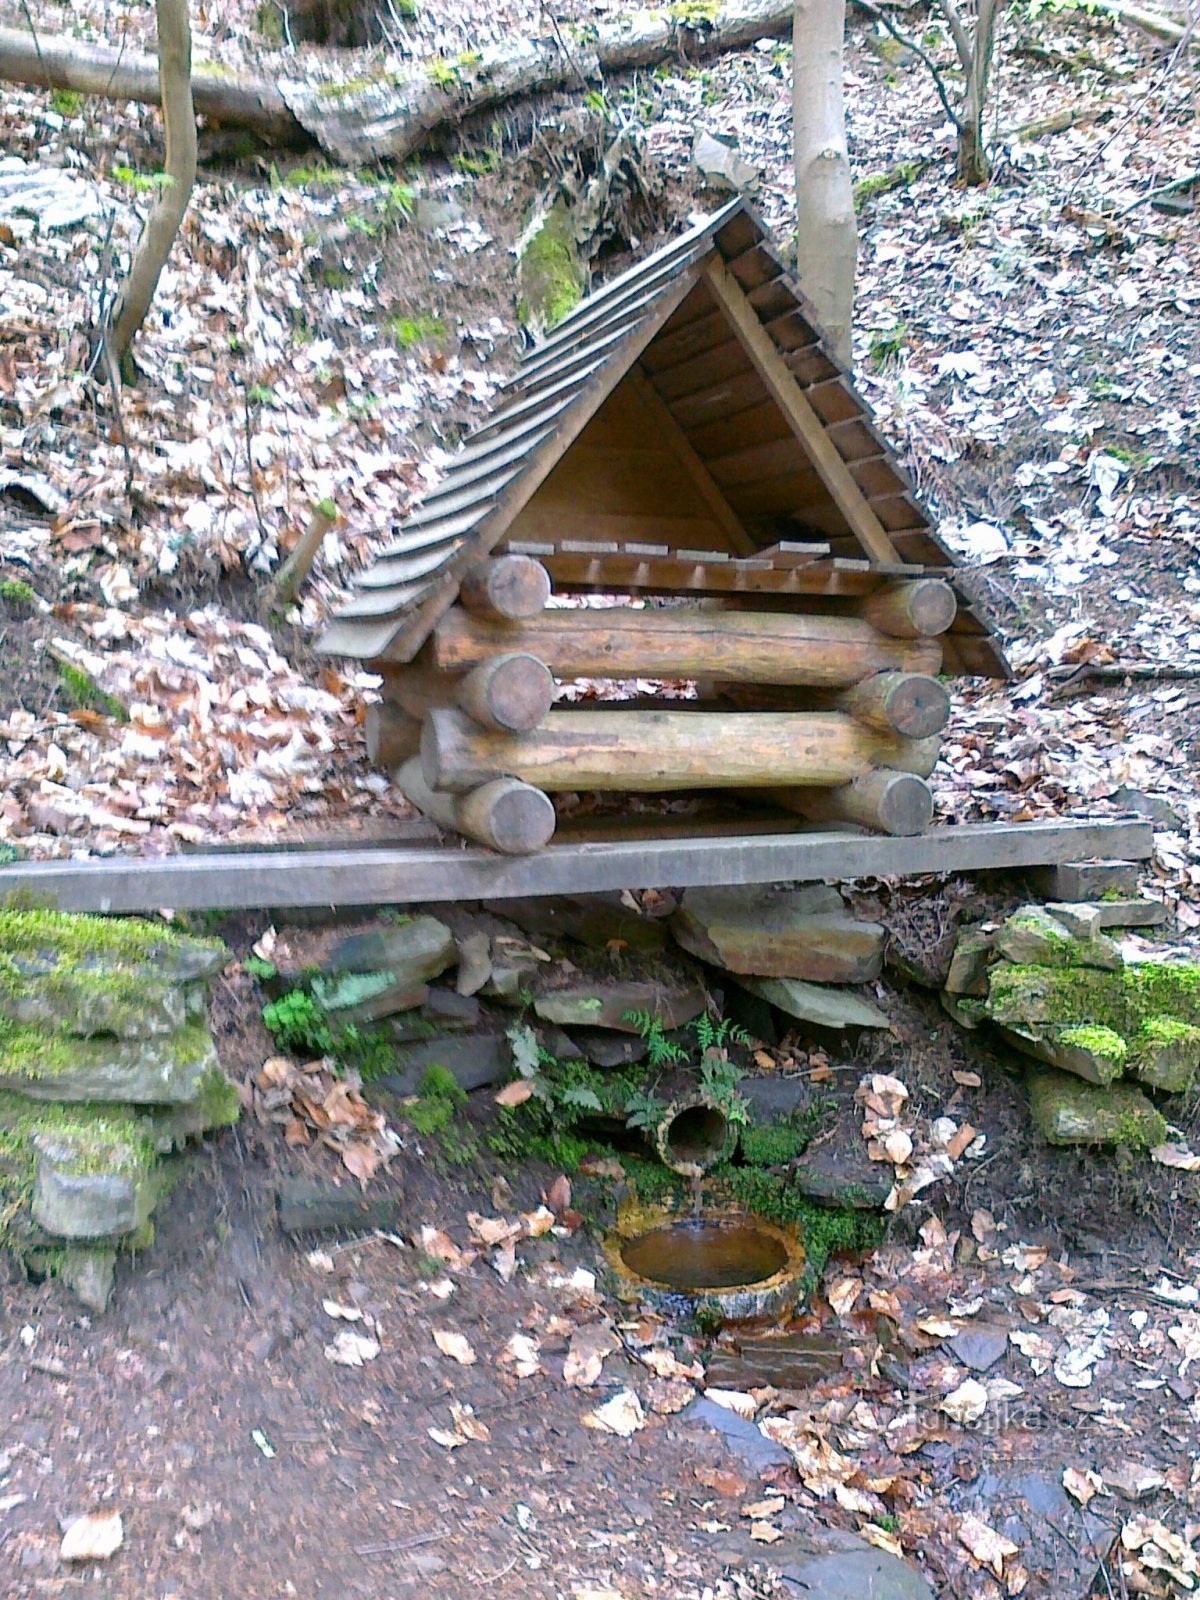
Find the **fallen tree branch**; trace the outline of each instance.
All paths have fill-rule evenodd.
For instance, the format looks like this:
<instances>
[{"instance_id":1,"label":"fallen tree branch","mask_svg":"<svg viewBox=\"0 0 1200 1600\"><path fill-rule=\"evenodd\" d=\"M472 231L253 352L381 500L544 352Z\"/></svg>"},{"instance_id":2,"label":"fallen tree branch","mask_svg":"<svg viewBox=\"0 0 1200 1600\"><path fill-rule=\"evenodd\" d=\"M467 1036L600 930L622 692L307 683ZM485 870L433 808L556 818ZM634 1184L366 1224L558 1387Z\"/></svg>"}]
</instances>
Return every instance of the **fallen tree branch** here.
<instances>
[{"instance_id":1,"label":"fallen tree branch","mask_svg":"<svg viewBox=\"0 0 1200 1600\"><path fill-rule=\"evenodd\" d=\"M1148 191L1115 214L1120 219L1141 206L1171 194L1200 184L1200 168L1182 177Z\"/></svg>"},{"instance_id":2,"label":"fallen tree branch","mask_svg":"<svg viewBox=\"0 0 1200 1600\"><path fill-rule=\"evenodd\" d=\"M88 95L155 105L161 104L158 56L46 34L37 39L24 30L0 27L0 79L32 86L69 90ZM275 86L262 80L220 77L211 63L193 65L192 82L196 112L213 120L243 127L272 138L309 141Z\"/></svg>"},{"instance_id":3,"label":"fallen tree branch","mask_svg":"<svg viewBox=\"0 0 1200 1600\"><path fill-rule=\"evenodd\" d=\"M1137 663L1084 663L1047 669L1046 677L1054 682L1056 694L1091 681L1118 684L1127 681L1200 681L1200 664L1135 662Z\"/></svg>"}]
</instances>

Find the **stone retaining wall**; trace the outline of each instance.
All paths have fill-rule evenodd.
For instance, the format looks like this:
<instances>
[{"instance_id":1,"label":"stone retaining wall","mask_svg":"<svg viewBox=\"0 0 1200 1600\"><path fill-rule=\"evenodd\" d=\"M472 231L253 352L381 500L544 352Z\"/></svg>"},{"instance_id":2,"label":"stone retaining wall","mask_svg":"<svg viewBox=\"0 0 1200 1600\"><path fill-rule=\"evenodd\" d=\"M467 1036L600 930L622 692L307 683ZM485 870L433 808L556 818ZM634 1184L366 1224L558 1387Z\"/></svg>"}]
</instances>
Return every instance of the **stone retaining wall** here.
<instances>
[{"instance_id":1,"label":"stone retaining wall","mask_svg":"<svg viewBox=\"0 0 1200 1600\"><path fill-rule=\"evenodd\" d=\"M108 1304L117 1252L146 1246L153 1237L152 1214L171 1181L165 1158L189 1138L237 1121L239 1094L221 1070L207 1023L207 982L230 958L221 942L194 939L148 922L0 909L0 1245L19 1254L33 1269L58 1274L95 1310Z\"/></svg>"}]
</instances>

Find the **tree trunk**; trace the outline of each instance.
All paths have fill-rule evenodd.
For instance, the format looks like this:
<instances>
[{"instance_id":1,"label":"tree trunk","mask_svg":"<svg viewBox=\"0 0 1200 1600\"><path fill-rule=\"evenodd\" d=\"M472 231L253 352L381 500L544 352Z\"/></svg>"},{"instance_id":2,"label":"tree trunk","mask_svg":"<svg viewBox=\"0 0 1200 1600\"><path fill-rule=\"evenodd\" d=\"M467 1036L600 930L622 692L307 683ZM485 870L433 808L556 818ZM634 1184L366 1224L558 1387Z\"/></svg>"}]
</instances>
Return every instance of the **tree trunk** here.
<instances>
[{"instance_id":1,"label":"tree trunk","mask_svg":"<svg viewBox=\"0 0 1200 1600\"><path fill-rule=\"evenodd\" d=\"M998 12L994 0L978 0L975 26L969 42L969 52L964 52L962 36L965 30L960 18L956 17L958 28L952 27L965 74L965 88L961 114L958 120L957 175L960 181L972 186L985 185L990 177L990 166L987 155L984 124Z\"/></svg>"},{"instance_id":2,"label":"tree trunk","mask_svg":"<svg viewBox=\"0 0 1200 1600\"><path fill-rule=\"evenodd\" d=\"M191 82L191 39L187 0L156 0L159 75L166 144L164 179L144 229L127 276L119 294L108 337L109 350L118 371L149 311L162 270L186 213L196 175L197 137Z\"/></svg>"},{"instance_id":3,"label":"tree trunk","mask_svg":"<svg viewBox=\"0 0 1200 1600\"><path fill-rule=\"evenodd\" d=\"M849 370L851 363L851 335L857 243L857 232L846 138L842 89L845 0L795 0L793 32L793 100L797 222L797 270L800 284L812 304L835 357Z\"/></svg>"}]
</instances>

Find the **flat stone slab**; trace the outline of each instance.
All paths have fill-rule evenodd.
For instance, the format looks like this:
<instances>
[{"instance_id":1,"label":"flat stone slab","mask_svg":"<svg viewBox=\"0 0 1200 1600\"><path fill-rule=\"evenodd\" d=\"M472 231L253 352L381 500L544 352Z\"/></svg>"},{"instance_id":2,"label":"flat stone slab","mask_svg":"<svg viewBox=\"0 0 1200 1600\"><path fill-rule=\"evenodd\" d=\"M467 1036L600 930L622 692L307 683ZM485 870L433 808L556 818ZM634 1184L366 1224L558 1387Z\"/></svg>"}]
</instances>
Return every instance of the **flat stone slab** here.
<instances>
[{"instance_id":1,"label":"flat stone slab","mask_svg":"<svg viewBox=\"0 0 1200 1600\"><path fill-rule=\"evenodd\" d=\"M457 951L453 933L443 922L430 916L418 916L392 923L382 923L375 927L339 940L327 953L320 964L325 974L359 973L389 973L397 986L427 983L457 961Z\"/></svg>"},{"instance_id":2,"label":"flat stone slab","mask_svg":"<svg viewBox=\"0 0 1200 1600\"><path fill-rule=\"evenodd\" d=\"M33 1136L37 1165L31 1208L34 1221L49 1234L66 1239L107 1239L131 1233L148 1220L157 1197L150 1166L135 1145L125 1147L116 1143L94 1148L47 1132Z\"/></svg>"},{"instance_id":3,"label":"flat stone slab","mask_svg":"<svg viewBox=\"0 0 1200 1600\"><path fill-rule=\"evenodd\" d=\"M431 1066L440 1066L450 1072L460 1087L467 1092L505 1081L513 1075L512 1047L506 1036L500 1032L429 1039L397 1050L397 1069L377 1080L378 1087L398 1096L407 1096L419 1093L423 1077Z\"/></svg>"},{"instance_id":4,"label":"flat stone slab","mask_svg":"<svg viewBox=\"0 0 1200 1600\"><path fill-rule=\"evenodd\" d=\"M1093 918L1098 929L1161 926L1168 920L1167 907L1163 902L1147 898L1133 897L1111 900L1082 901L1074 904L1073 909L1079 913L1089 913ZM1065 903L1047 904L1047 911L1064 921Z\"/></svg>"},{"instance_id":5,"label":"flat stone slab","mask_svg":"<svg viewBox=\"0 0 1200 1600\"><path fill-rule=\"evenodd\" d=\"M778 978L739 977L738 982L751 993L799 1020L823 1027L839 1030L850 1028L890 1028L890 1021L877 1007L855 995L793 979Z\"/></svg>"},{"instance_id":6,"label":"flat stone slab","mask_svg":"<svg viewBox=\"0 0 1200 1600\"><path fill-rule=\"evenodd\" d=\"M1111 939L1092 928L1086 919L1073 919L1072 927L1055 918L1043 907L1031 905L1017 909L997 930L994 941L996 951L1015 964L1054 967L1086 966L1112 971L1120 970L1124 963L1119 949Z\"/></svg>"},{"instance_id":7,"label":"flat stone slab","mask_svg":"<svg viewBox=\"0 0 1200 1600\"><path fill-rule=\"evenodd\" d=\"M212 1038L203 1026L193 1023L175 1035L134 1040L84 1039L32 1029L13 1029L0 1035L0 1087L31 1099L70 1102L123 1103L141 1105L178 1105L194 1101L209 1073L220 1070Z\"/></svg>"},{"instance_id":8,"label":"flat stone slab","mask_svg":"<svg viewBox=\"0 0 1200 1600\"><path fill-rule=\"evenodd\" d=\"M885 930L878 923L857 921L846 913L838 891L821 884L782 892L758 888L689 889L672 920L672 933L685 950L702 960L736 974L852 984L873 980L882 970Z\"/></svg>"},{"instance_id":9,"label":"flat stone slab","mask_svg":"<svg viewBox=\"0 0 1200 1600\"><path fill-rule=\"evenodd\" d=\"M989 1370L1004 1358L1008 1349L1008 1328L984 1324L973 1324L964 1328L949 1340L949 1347L960 1362L971 1370L980 1372Z\"/></svg>"},{"instance_id":10,"label":"flat stone slab","mask_svg":"<svg viewBox=\"0 0 1200 1600\"><path fill-rule=\"evenodd\" d=\"M934 1592L918 1570L905 1561L842 1530L822 1527L801 1539L791 1541L786 1551L782 1544L772 1547L768 1559L790 1590L808 1600L888 1600L935 1600Z\"/></svg>"},{"instance_id":11,"label":"flat stone slab","mask_svg":"<svg viewBox=\"0 0 1200 1600\"><path fill-rule=\"evenodd\" d=\"M0 952L0 1015L20 1024L60 1030L80 1036L111 1035L125 1039L164 1036L205 1015L206 1003L202 981L180 983L165 979L154 967L127 967L109 964L100 956L74 957L58 950L22 951Z\"/></svg>"},{"instance_id":12,"label":"flat stone slab","mask_svg":"<svg viewBox=\"0 0 1200 1600\"><path fill-rule=\"evenodd\" d=\"M763 1435L754 1423L702 1396L697 1396L680 1414L680 1420L686 1424L707 1428L719 1434L728 1452L757 1474L774 1467L790 1464L791 1458L786 1449Z\"/></svg>"},{"instance_id":13,"label":"flat stone slab","mask_svg":"<svg viewBox=\"0 0 1200 1600\"><path fill-rule=\"evenodd\" d=\"M1023 1054L1096 1085L1107 1085L1123 1076L1127 1050L1123 1038L1106 1030L1095 1029L1073 1030L1105 1040L1105 1048L1092 1048L1035 1028L1025 1029L1001 1025L998 1030L1008 1043Z\"/></svg>"},{"instance_id":14,"label":"flat stone slab","mask_svg":"<svg viewBox=\"0 0 1200 1600\"><path fill-rule=\"evenodd\" d=\"M987 973L992 947L992 936L979 926L963 927L959 932L943 988L952 995L985 996L988 988Z\"/></svg>"},{"instance_id":15,"label":"flat stone slab","mask_svg":"<svg viewBox=\"0 0 1200 1600\"><path fill-rule=\"evenodd\" d=\"M313 995L334 1022L341 1026L360 1025L410 1011L422 1005L429 996L429 987L424 981L411 979L407 974L399 977L390 972L336 974L333 978L315 977L312 982Z\"/></svg>"},{"instance_id":16,"label":"flat stone slab","mask_svg":"<svg viewBox=\"0 0 1200 1600\"><path fill-rule=\"evenodd\" d=\"M1061 1484L1063 1468L1087 1466L1087 1458L1050 1460L1040 1472L1016 1468L1004 1473L985 1472L976 1479L959 1509L977 1514L1000 1534L1018 1546L1021 1561L1034 1573L1053 1574L1053 1600L1084 1600L1095 1592L1096 1577L1115 1541L1121 1518L1112 1502L1096 1498L1083 1510L1068 1495ZM1112 1512L1112 1521L1098 1511Z\"/></svg>"},{"instance_id":17,"label":"flat stone slab","mask_svg":"<svg viewBox=\"0 0 1200 1600\"><path fill-rule=\"evenodd\" d=\"M605 980L563 988L538 996L533 1009L542 1020L566 1027L601 1027L632 1034L640 1031L635 1023L629 1020L629 1013L642 1012L658 1018L666 1032L680 1027L700 1015L706 1008L706 998L699 986L671 989L650 982Z\"/></svg>"},{"instance_id":18,"label":"flat stone slab","mask_svg":"<svg viewBox=\"0 0 1200 1600\"><path fill-rule=\"evenodd\" d=\"M1034 1126L1053 1144L1112 1144L1144 1149L1163 1143L1168 1135L1166 1121L1141 1091L1126 1080L1103 1086L1092 1085L1061 1071L1032 1069L1028 1078Z\"/></svg>"}]
</instances>

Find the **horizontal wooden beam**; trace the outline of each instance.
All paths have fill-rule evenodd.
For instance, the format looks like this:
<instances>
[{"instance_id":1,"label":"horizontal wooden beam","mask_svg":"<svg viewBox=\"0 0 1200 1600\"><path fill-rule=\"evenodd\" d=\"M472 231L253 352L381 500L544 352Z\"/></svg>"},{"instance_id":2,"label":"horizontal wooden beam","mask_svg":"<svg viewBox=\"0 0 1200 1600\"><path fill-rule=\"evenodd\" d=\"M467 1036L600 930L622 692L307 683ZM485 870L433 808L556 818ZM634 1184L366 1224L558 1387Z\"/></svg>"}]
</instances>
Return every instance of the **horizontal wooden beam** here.
<instances>
[{"instance_id":1,"label":"horizontal wooden beam","mask_svg":"<svg viewBox=\"0 0 1200 1600\"><path fill-rule=\"evenodd\" d=\"M441 671L463 671L499 652L526 651L545 663L556 677L712 677L735 681L845 688L879 671L898 670L937 674L941 665L941 648L935 640L904 640L887 637L859 618L791 613L614 607L601 609L548 610L530 621L499 625L454 608L435 626L432 660Z\"/></svg>"},{"instance_id":2,"label":"horizontal wooden beam","mask_svg":"<svg viewBox=\"0 0 1200 1600\"><path fill-rule=\"evenodd\" d=\"M557 841L533 857L505 858L481 849L421 846L215 853L150 859L128 857L19 863L0 868L0 900L19 894L23 902L76 912L153 913L165 907L180 911L396 905L639 889L942 874L1059 864L1090 858L1145 860L1153 853L1153 828L1144 818L971 824L937 828L919 837L900 839L826 830L732 838L693 837L583 844Z\"/></svg>"}]
</instances>

